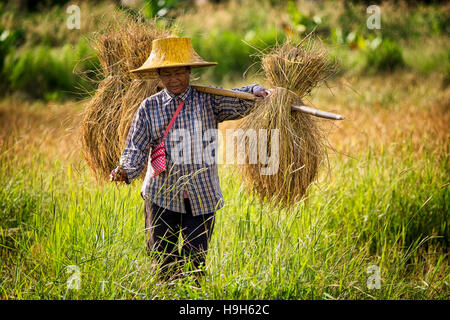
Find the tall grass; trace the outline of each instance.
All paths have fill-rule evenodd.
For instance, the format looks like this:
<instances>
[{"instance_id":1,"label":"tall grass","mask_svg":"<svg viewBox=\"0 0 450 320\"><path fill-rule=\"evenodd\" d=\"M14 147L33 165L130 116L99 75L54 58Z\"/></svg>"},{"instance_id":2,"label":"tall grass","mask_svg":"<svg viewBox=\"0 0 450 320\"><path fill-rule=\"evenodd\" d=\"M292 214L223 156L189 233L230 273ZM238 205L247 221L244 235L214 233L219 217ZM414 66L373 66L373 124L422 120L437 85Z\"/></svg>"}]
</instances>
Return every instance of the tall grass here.
<instances>
[{"instance_id":1,"label":"tall grass","mask_svg":"<svg viewBox=\"0 0 450 320\"><path fill-rule=\"evenodd\" d=\"M76 46L66 45L59 49L53 49L43 46L27 50L18 55L10 57L5 66L5 73L10 90L22 92L26 97L34 99L57 100L69 97L81 99L92 93L95 88L96 70L99 70L99 63L97 58L86 42L86 40L81 40Z\"/></svg>"},{"instance_id":2,"label":"tall grass","mask_svg":"<svg viewBox=\"0 0 450 320\"><path fill-rule=\"evenodd\" d=\"M52 171L42 167L42 159L33 159L35 174L22 167L12 169L3 161L1 168L2 197L7 205L5 213L20 220L22 228L12 238L6 265L2 263L2 297L23 299L108 298L128 298L299 299L353 299L357 298L396 299L447 298L448 268L444 239L448 239L448 187L444 187L449 159L436 163L432 157L418 163L404 153L400 161L390 156L374 157L368 152L353 160L341 160L333 164L333 183L315 188L308 205L301 204L292 212L271 212L242 190L236 174L221 169L221 178L227 205L218 215L207 263L207 275L199 289L188 277L171 283L160 283L155 275L157 268L145 253L143 204L138 194L139 184L117 190L113 186L97 189L88 173L76 174L71 166L65 167L55 164ZM81 290L67 290L67 267L71 265L79 266L81 273ZM368 278L367 267L377 265L381 271L382 287L378 290L368 290L366 283ZM30 215L24 219L12 206L22 207Z\"/></svg>"},{"instance_id":3,"label":"tall grass","mask_svg":"<svg viewBox=\"0 0 450 320\"><path fill-rule=\"evenodd\" d=\"M415 91L420 109L391 101L388 106L364 109L355 102L346 109L347 122L332 133L333 144L340 152L331 156L331 173L324 170L318 182L314 185L307 203L301 203L291 212L270 210L242 188L239 177L231 167L221 167L219 172L226 205L218 213L208 256L206 276L198 287L190 276L169 282L160 282L157 277L158 267L146 254L145 248L143 203L139 195L140 180L130 186L96 185L74 142L75 132L68 130L78 122L79 106L55 106L42 113L42 108L16 105L12 102L4 103L0 109L1 132L0 176L1 192L1 259L0 296L5 299L75 298L128 299L205 299L448 299L449 281L448 252L449 173L447 113L440 100L424 103L435 84L432 78ZM80 267L81 289L67 289L67 281L72 274L67 270L72 264ZM377 266L381 273L381 289L368 289L369 266ZM377 94L386 94L382 77L366 85L377 85ZM334 101L338 107L350 98L338 91ZM409 87L407 76L391 80ZM325 101L320 94L318 104L323 105Z\"/></svg>"}]
</instances>

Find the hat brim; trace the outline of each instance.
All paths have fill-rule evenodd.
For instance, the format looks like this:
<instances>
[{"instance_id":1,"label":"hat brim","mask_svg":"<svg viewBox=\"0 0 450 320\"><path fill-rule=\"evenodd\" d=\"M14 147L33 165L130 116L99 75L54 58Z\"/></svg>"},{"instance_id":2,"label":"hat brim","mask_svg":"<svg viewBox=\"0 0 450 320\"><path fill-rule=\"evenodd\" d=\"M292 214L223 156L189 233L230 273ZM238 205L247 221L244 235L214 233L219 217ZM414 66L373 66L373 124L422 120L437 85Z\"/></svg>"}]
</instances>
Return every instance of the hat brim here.
<instances>
[{"instance_id":1,"label":"hat brim","mask_svg":"<svg viewBox=\"0 0 450 320\"><path fill-rule=\"evenodd\" d=\"M215 62L200 62L198 63L178 64L165 65L150 67L143 67L135 69L128 71L131 73L150 73L158 71L156 70L158 69L167 68L182 67L189 66L193 68L207 67L211 66L215 66L219 63Z\"/></svg>"}]
</instances>

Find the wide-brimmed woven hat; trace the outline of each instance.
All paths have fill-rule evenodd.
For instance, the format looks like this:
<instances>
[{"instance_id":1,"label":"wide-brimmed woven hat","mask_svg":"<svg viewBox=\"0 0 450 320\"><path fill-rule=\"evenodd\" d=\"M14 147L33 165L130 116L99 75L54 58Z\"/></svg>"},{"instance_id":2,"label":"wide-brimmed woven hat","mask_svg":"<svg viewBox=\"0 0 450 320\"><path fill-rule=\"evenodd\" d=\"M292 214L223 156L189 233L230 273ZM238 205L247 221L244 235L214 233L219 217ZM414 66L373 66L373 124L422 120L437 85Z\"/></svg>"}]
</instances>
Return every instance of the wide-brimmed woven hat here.
<instances>
[{"instance_id":1,"label":"wide-brimmed woven hat","mask_svg":"<svg viewBox=\"0 0 450 320\"><path fill-rule=\"evenodd\" d=\"M217 65L217 62L209 62L202 59L193 48L190 38L172 37L167 38L157 39L152 41L152 50L149 57L141 67L130 71L133 73L154 73L158 68L177 67L187 66L196 67L205 67Z\"/></svg>"}]
</instances>

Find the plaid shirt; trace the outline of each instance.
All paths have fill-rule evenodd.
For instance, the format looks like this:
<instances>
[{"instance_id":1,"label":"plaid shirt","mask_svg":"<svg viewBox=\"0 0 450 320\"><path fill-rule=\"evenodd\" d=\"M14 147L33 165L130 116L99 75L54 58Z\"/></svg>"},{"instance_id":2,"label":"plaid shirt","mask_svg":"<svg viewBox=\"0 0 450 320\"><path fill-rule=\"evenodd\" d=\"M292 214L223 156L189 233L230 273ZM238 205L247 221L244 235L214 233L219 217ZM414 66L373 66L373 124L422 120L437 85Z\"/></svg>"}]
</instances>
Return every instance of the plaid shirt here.
<instances>
[{"instance_id":1,"label":"plaid shirt","mask_svg":"<svg viewBox=\"0 0 450 320\"><path fill-rule=\"evenodd\" d=\"M176 96L170 93L165 89L149 97L142 102L135 115L125 143L125 148L121 156L120 163L127 173L128 180L127 185L140 174L147 164L146 176L141 191L141 195L144 200L149 200L164 208L177 212L185 213L184 202L184 193L187 192L194 216L211 213L223 207L224 201L219 182L217 161L205 161L204 150L212 143L214 151L210 153L213 158L217 150L217 136L211 138L207 141L203 141L202 134L209 129L217 129L220 121L240 119L250 112L255 104L251 101L200 92L189 86L184 93ZM168 134L165 141L167 170L155 177L151 177L149 154L151 148L159 144L162 140L164 132L182 99L185 103ZM175 129L185 129L191 139L182 138L181 142L189 141L191 153L189 161L176 161L171 157L172 151L179 147L180 141ZM257 85L251 85L234 90L251 93ZM195 139L200 142L195 145Z\"/></svg>"}]
</instances>

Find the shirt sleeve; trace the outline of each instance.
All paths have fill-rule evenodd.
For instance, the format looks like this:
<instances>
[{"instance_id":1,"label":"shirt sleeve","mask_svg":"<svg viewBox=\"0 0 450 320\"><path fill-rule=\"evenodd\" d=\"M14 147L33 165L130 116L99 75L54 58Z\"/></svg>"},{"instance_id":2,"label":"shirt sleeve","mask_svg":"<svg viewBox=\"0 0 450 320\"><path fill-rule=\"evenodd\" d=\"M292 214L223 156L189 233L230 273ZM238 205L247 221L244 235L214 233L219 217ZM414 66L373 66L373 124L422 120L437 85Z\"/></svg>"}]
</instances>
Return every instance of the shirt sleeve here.
<instances>
[{"instance_id":1,"label":"shirt sleeve","mask_svg":"<svg viewBox=\"0 0 450 320\"><path fill-rule=\"evenodd\" d=\"M235 120L240 119L244 117L250 113L253 109L255 105L255 101L248 100L218 95L212 95L212 103L215 117L217 122L220 122L228 120ZM233 88L232 91L238 91L250 93L253 93L253 89L260 86L255 84L256 85L251 85L245 86L241 88Z\"/></svg>"},{"instance_id":2,"label":"shirt sleeve","mask_svg":"<svg viewBox=\"0 0 450 320\"><path fill-rule=\"evenodd\" d=\"M136 112L131 125L125 144L125 148L120 159L120 163L127 173L127 179L126 183L130 184L132 180L139 176L142 171L145 167L147 162L150 148L151 137L150 122L145 109L147 99L140 106Z\"/></svg>"}]
</instances>

